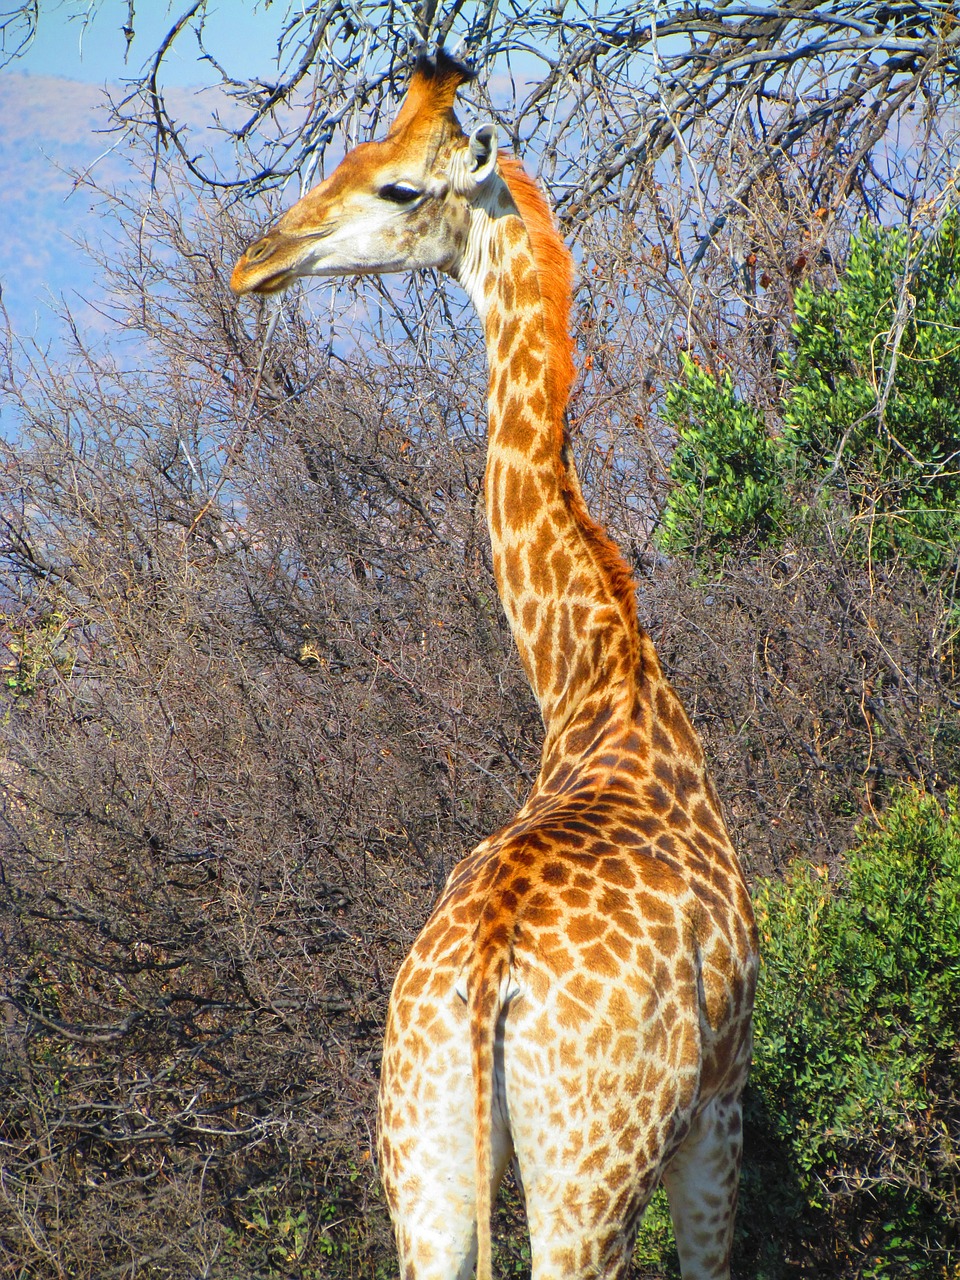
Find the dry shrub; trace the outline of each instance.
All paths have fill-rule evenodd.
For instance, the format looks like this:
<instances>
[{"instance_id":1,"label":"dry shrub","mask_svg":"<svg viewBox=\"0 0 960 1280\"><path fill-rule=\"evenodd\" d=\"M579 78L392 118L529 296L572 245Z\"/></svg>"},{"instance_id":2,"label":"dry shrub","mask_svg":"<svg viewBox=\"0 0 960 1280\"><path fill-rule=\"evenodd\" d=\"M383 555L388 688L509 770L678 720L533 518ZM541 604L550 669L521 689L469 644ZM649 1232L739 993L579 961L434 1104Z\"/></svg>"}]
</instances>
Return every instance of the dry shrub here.
<instances>
[{"instance_id":1,"label":"dry shrub","mask_svg":"<svg viewBox=\"0 0 960 1280\"><path fill-rule=\"evenodd\" d=\"M0 1199L0 1274L21 1280L148 1275L155 1278L390 1275L394 1258L370 1156L381 1027L391 979L453 862L513 811L536 773L538 719L495 596L482 511L483 379L479 339L443 289L399 298L343 288L323 316L306 316L288 298L272 344L263 345L265 318L238 307L222 276L253 228L233 214L191 222L172 179L146 207L127 211L132 249L110 278L117 331L137 338L120 356L92 350L81 338L62 367L7 344L4 385L23 426L19 441L1 445L3 666L0 965L4 971ZM830 526L809 524L778 550L712 567L666 562L651 551L670 439L655 420L664 381L676 372L676 315L688 316L679 340L740 371L760 404L775 406L774 351L789 323L789 288L725 293L736 244L721 241L698 281L687 281L673 254L683 217L634 186L622 217L607 207L581 234L588 251L578 305L582 381L572 413L586 496L637 568L642 615L704 738L736 841L751 874L781 868L796 854L832 862L846 846L854 821L900 780L939 787L960 765L955 657L944 599L898 565L873 574L838 546ZM752 252L774 258L797 204L767 191Z\"/></svg>"}]
</instances>

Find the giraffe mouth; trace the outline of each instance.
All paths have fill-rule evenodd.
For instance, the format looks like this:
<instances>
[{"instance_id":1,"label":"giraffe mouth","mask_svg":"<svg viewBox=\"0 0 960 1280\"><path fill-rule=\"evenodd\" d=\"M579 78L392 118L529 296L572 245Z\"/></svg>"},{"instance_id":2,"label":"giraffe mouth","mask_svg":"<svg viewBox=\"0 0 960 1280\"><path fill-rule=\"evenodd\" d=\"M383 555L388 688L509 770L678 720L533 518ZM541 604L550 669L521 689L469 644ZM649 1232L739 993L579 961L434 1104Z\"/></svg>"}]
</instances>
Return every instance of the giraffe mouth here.
<instances>
[{"instance_id":1,"label":"giraffe mouth","mask_svg":"<svg viewBox=\"0 0 960 1280\"><path fill-rule=\"evenodd\" d=\"M298 278L294 272L287 270L282 270L247 288L249 292L267 296L278 294L286 290Z\"/></svg>"},{"instance_id":2,"label":"giraffe mouth","mask_svg":"<svg viewBox=\"0 0 960 1280\"><path fill-rule=\"evenodd\" d=\"M243 257L237 264L232 274L230 284L234 293L241 295L251 293L268 296L282 292L288 288L297 277L297 273L285 267L264 273L262 266L250 266Z\"/></svg>"},{"instance_id":3,"label":"giraffe mouth","mask_svg":"<svg viewBox=\"0 0 960 1280\"><path fill-rule=\"evenodd\" d=\"M239 295L250 293L273 295L284 291L298 279L306 275L341 274L335 271L325 271L314 247L317 242L328 239L337 228L334 224L297 235L275 231L270 233L247 250L234 269L231 279L231 288ZM284 264L279 266L278 259Z\"/></svg>"}]
</instances>

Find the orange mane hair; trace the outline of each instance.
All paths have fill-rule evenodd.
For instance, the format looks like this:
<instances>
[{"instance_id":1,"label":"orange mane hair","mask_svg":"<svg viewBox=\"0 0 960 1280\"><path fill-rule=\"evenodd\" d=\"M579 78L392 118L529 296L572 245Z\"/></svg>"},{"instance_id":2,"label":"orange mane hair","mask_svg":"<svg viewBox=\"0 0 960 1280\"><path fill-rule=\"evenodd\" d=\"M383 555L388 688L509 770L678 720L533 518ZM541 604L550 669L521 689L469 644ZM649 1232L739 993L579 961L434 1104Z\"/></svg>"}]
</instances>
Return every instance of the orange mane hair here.
<instances>
[{"instance_id":1,"label":"orange mane hair","mask_svg":"<svg viewBox=\"0 0 960 1280\"><path fill-rule=\"evenodd\" d=\"M530 238L544 311L544 319L550 366L550 391L556 413L562 420L576 372L573 360L573 344L570 332L570 318L574 269L572 256L558 232L553 215L540 189L515 157L502 151L499 155L499 171L509 190Z\"/></svg>"},{"instance_id":2,"label":"orange mane hair","mask_svg":"<svg viewBox=\"0 0 960 1280\"><path fill-rule=\"evenodd\" d=\"M639 640L639 625L636 612L635 584L630 570L617 546L588 512L577 483L571 483L566 457L568 444L566 410L575 375L570 320L574 266L572 255L561 238L552 213L540 189L514 156L501 151L499 155L499 171L508 188L530 238L544 313L545 334L549 356L548 389L552 403L552 428L555 434L555 456L561 488L571 513L579 524L612 596L617 602L629 632Z\"/></svg>"}]
</instances>

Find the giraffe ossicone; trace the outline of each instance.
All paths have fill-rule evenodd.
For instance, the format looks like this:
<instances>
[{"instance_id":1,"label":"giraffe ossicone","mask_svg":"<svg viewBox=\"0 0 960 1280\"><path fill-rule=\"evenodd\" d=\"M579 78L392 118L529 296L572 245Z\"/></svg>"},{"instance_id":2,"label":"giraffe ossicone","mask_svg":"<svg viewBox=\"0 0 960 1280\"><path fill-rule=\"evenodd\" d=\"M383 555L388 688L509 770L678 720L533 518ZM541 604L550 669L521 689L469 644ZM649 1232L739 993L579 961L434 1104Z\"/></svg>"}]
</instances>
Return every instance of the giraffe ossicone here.
<instances>
[{"instance_id":1,"label":"giraffe ossicone","mask_svg":"<svg viewBox=\"0 0 960 1280\"><path fill-rule=\"evenodd\" d=\"M497 151L494 126L483 124L466 136L454 113L455 92L473 73L441 52L417 63L404 103L385 138L358 146L237 262L231 279L236 292L276 293L299 278L441 268L467 288L484 326L489 367L486 505L498 591L546 725L540 773L518 815L458 863L394 983L386 1028L379 1105L379 1163L406 1280L489 1279L491 1205L507 1161L515 1156L526 1202L534 1280L622 1276L628 1265L640 1216L659 1181L667 1190L685 1280L728 1278L741 1148L741 1095L749 1067L757 945L749 898L699 741L637 618L633 579L619 552L585 507L566 438L566 407L574 374L569 329L572 263L541 192L515 159Z\"/></svg>"}]
</instances>

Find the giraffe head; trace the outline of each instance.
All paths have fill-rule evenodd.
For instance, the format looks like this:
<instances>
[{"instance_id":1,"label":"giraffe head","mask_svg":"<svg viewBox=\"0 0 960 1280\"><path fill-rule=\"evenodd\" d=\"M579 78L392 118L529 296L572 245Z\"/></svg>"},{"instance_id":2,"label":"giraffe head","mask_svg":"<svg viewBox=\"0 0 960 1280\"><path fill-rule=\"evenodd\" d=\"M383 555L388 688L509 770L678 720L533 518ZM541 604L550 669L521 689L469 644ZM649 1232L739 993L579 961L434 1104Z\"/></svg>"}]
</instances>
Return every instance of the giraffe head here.
<instances>
[{"instance_id":1,"label":"giraffe head","mask_svg":"<svg viewBox=\"0 0 960 1280\"><path fill-rule=\"evenodd\" d=\"M385 139L361 144L348 153L335 171L283 215L277 225L247 249L232 271L231 286L235 292L268 294L282 291L300 277L372 274L433 267L450 271L464 250L470 227L469 204L497 167L496 127L486 122L466 136L452 110L457 89L474 74L440 50L434 59L419 59L404 101Z\"/></svg>"}]
</instances>

